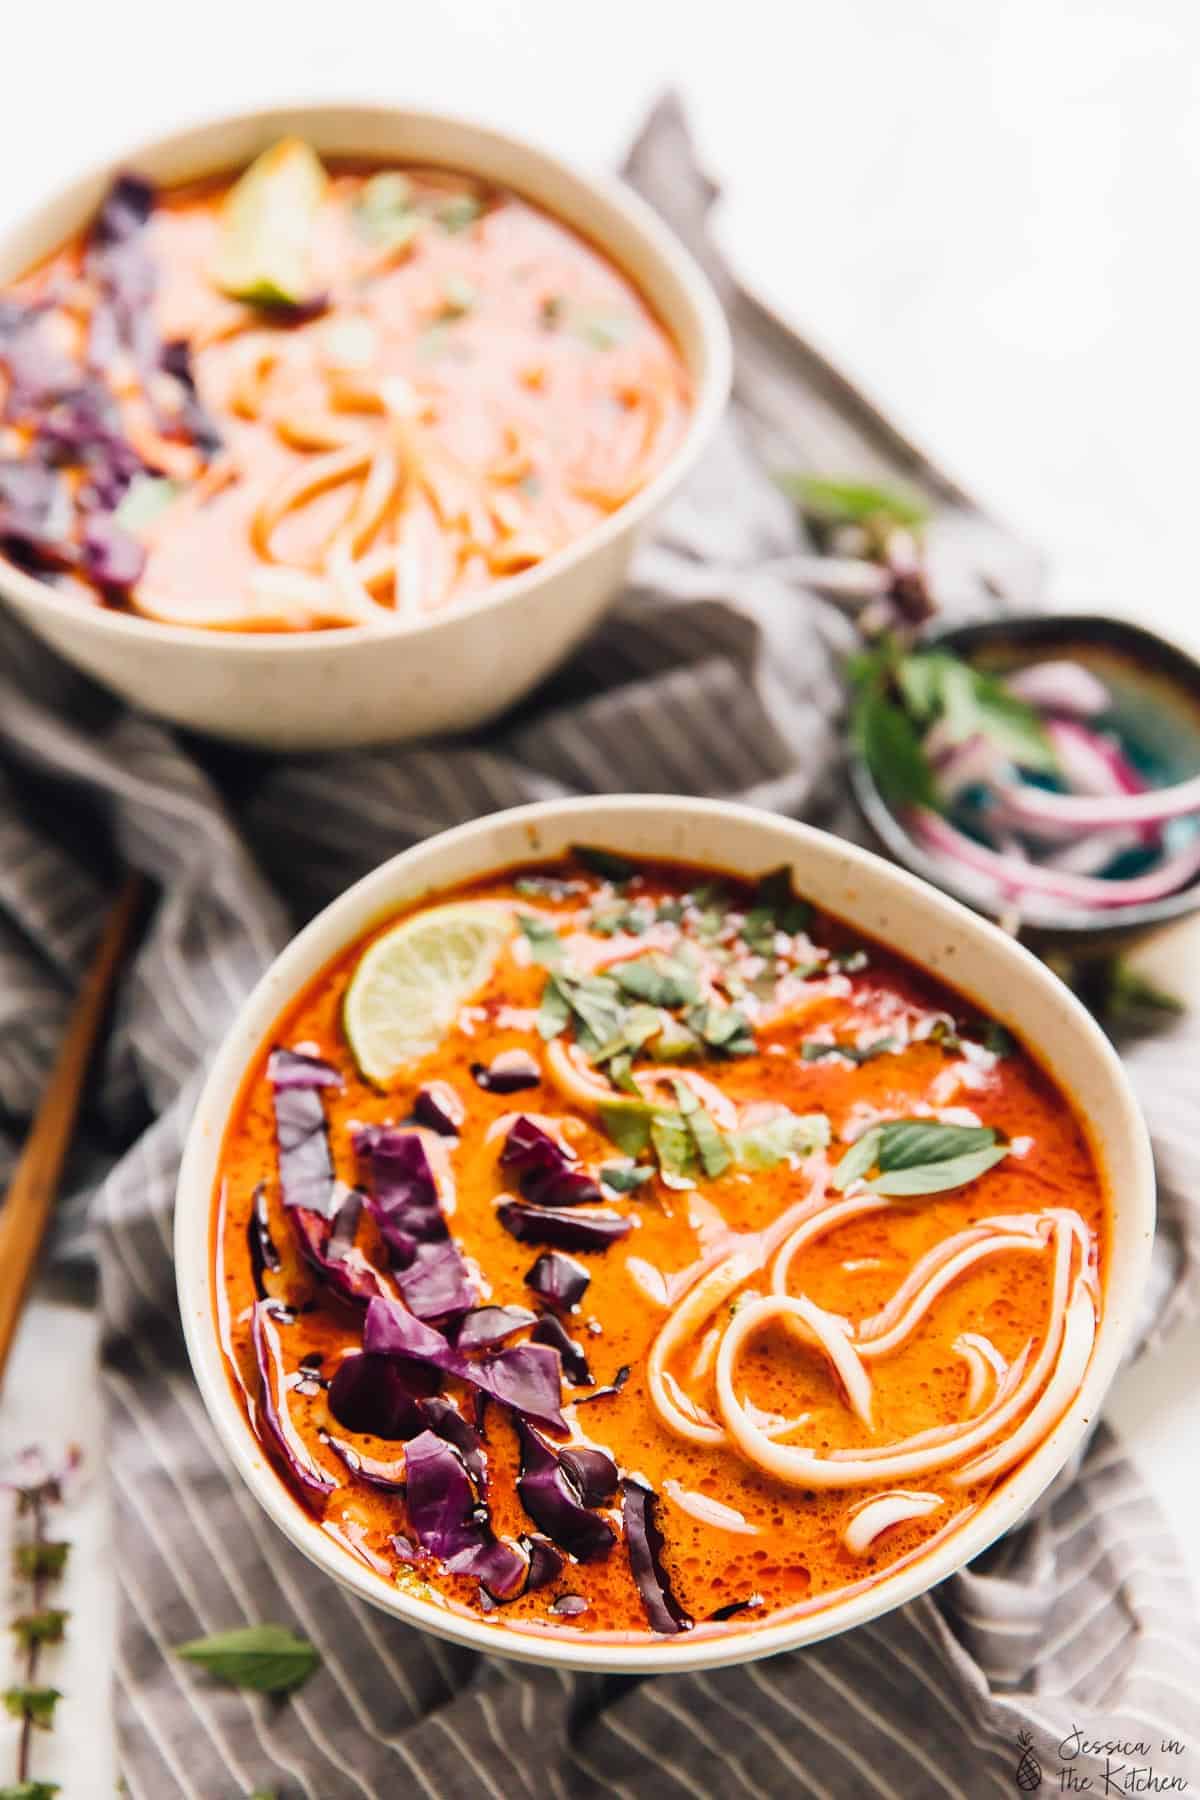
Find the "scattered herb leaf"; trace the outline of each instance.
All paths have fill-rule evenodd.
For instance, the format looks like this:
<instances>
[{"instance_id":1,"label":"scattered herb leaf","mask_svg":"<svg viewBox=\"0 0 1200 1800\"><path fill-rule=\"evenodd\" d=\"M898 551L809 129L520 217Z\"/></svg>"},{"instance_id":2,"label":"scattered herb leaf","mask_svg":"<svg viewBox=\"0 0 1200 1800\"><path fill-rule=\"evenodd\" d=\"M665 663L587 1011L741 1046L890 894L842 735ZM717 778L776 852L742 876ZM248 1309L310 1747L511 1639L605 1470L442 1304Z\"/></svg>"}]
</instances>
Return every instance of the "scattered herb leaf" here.
<instances>
[{"instance_id":1,"label":"scattered herb leaf","mask_svg":"<svg viewBox=\"0 0 1200 1800\"><path fill-rule=\"evenodd\" d=\"M550 968L558 966L563 959L564 947L561 937L552 923L535 915L522 913L518 915L518 924L531 949L534 960Z\"/></svg>"},{"instance_id":2,"label":"scattered herb leaf","mask_svg":"<svg viewBox=\"0 0 1200 1800\"><path fill-rule=\"evenodd\" d=\"M309 1679L320 1663L319 1653L309 1641L277 1623L238 1628L191 1641L175 1648L179 1656L204 1668L216 1679L240 1688L279 1695L293 1691Z\"/></svg>"},{"instance_id":3,"label":"scattered herb leaf","mask_svg":"<svg viewBox=\"0 0 1200 1800\"><path fill-rule=\"evenodd\" d=\"M607 1165L600 1168L599 1177L602 1183L616 1193L632 1193L653 1178L654 1170L650 1166L631 1163L626 1165Z\"/></svg>"},{"instance_id":4,"label":"scattered herb leaf","mask_svg":"<svg viewBox=\"0 0 1200 1800\"><path fill-rule=\"evenodd\" d=\"M573 856L591 872L612 883L621 883L630 879L636 872L636 865L628 858L602 848L584 845L576 845L572 847Z\"/></svg>"},{"instance_id":5,"label":"scattered herb leaf","mask_svg":"<svg viewBox=\"0 0 1200 1800\"><path fill-rule=\"evenodd\" d=\"M35 1728L48 1731L52 1729L56 1704L63 1694L54 1687L24 1686L13 1686L4 1691L3 1699L7 1711L16 1718L29 1721Z\"/></svg>"}]
</instances>

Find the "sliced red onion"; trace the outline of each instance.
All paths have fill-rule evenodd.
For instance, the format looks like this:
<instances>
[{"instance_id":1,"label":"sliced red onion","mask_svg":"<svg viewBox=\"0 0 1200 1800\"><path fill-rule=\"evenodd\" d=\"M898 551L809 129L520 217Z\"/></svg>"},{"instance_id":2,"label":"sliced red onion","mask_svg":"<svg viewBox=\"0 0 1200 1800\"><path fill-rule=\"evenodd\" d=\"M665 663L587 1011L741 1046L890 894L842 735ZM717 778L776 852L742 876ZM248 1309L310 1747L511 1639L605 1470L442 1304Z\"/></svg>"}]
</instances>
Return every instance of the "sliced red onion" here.
<instances>
[{"instance_id":1,"label":"sliced red onion","mask_svg":"<svg viewBox=\"0 0 1200 1800\"><path fill-rule=\"evenodd\" d=\"M1109 690L1088 668L1076 661L1065 659L1049 659L1016 672L1005 679L1007 690L1038 711L1082 717L1093 717L1108 710L1113 702Z\"/></svg>"},{"instance_id":2,"label":"sliced red onion","mask_svg":"<svg viewBox=\"0 0 1200 1800\"><path fill-rule=\"evenodd\" d=\"M257 1413L259 1429L264 1446L285 1469L304 1504L319 1513L325 1500L335 1491L336 1483L314 1463L303 1440L292 1424L288 1415L282 1355L278 1332L271 1313L272 1302L268 1300L256 1303L252 1317L252 1336L259 1378Z\"/></svg>"},{"instance_id":3,"label":"sliced red onion","mask_svg":"<svg viewBox=\"0 0 1200 1800\"><path fill-rule=\"evenodd\" d=\"M505 1199L497 1206L497 1216L506 1230L520 1241L572 1251L604 1250L633 1230L634 1220L612 1212L582 1208L573 1212L528 1205Z\"/></svg>"},{"instance_id":4,"label":"sliced red onion","mask_svg":"<svg viewBox=\"0 0 1200 1800\"><path fill-rule=\"evenodd\" d=\"M979 785L989 785L1012 774L1012 765L991 739L981 734L975 734L964 741L945 748L932 759L938 792L947 805L967 788Z\"/></svg>"},{"instance_id":5,"label":"sliced red onion","mask_svg":"<svg viewBox=\"0 0 1200 1800\"><path fill-rule=\"evenodd\" d=\"M957 863L983 876L1005 895L1024 894L1040 895L1073 907L1103 909L1148 903L1175 892L1200 874L1200 839L1140 876L1117 880L1074 875L1030 863L1018 863L984 847L927 808L913 811L910 825L916 840L952 863ZM1045 800L1063 798L1046 794Z\"/></svg>"},{"instance_id":6,"label":"sliced red onion","mask_svg":"<svg viewBox=\"0 0 1200 1800\"><path fill-rule=\"evenodd\" d=\"M1073 875L1098 876L1120 856L1132 849L1138 849L1144 841L1138 832L1114 830L1107 832L1095 832L1045 854L1039 859L1041 867Z\"/></svg>"},{"instance_id":7,"label":"sliced red onion","mask_svg":"<svg viewBox=\"0 0 1200 1800\"><path fill-rule=\"evenodd\" d=\"M1125 753L1111 739L1070 720L1050 720L1045 727L1057 754L1060 769L1068 787L1075 794L1102 797L1147 791L1147 785Z\"/></svg>"},{"instance_id":8,"label":"sliced red onion","mask_svg":"<svg viewBox=\"0 0 1200 1800\"><path fill-rule=\"evenodd\" d=\"M999 792L1000 810L1005 822L1038 835L1070 837L1081 832L1141 825L1160 826L1173 819L1200 813L1200 775L1172 786L1108 797L1057 794L1031 784L1015 783L1004 785Z\"/></svg>"}]
</instances>

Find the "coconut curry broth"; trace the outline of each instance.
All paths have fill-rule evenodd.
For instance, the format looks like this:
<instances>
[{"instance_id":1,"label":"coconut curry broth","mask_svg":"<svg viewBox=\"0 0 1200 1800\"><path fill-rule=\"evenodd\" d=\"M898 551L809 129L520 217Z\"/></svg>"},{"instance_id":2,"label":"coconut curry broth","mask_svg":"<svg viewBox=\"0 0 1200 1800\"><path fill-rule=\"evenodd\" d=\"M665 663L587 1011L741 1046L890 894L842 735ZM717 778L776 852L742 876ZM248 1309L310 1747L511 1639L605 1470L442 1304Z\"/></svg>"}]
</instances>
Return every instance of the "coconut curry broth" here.
<instances>
[{"instance_id":1,"label":"coconut curry broth","mask_svg":"<svg viewBox=\"0 0 1200 1800\"><path fill-rule=\"evenodd\" d=\"M765 1473L730 1443L695 1443L663 1423L650 1390L649 1355L690 1268L710 1265L811 1198L849 1212L863 1181L834 1185L849 1144L880 1119L914 1118L992 1128L1007 1152L979 1178L947 1191L877 1203L799 1248L782 1286L858 1323L883 1309L919 1258L980 1221L1073 1207L1087 1229L1073 1265L1098 1304L1097 1260L1105 1229L1101 1182L1072 1107L1031 1058L948 989L824 916L785 934L744 885L677 866L646 866L616 885L577 862L485 880L454 897L499 899L539 926L516 929L486 986L463 1005L440 1046L381 1093L358 1076L342 1025L344 992L369 938L335 962L280 1021L275 1042L329 1060L345 1085L323 1091L336 1174L348 1185L364 1178L350 1139L361 1124L406 1121L418 1090L446 1081L466 1107L460 1136L435 1143L441 1199L452 1234L478 1272L479 1301L544 1309L524 1280L542 1246L516 1240L499 1221L496 1198L519 1191L499 1159L511 1120L522 1114L558 1131L590 1173L629 1163L589 1104L568 1103L546 1067L555 1049L534 1028L547 980L545 926L561 934L571 966L598 968L682 951L717 1005L734 993L752 1039L738 1054L659 1064L636 1052L631 1073L699 1076L707 1110L725 1119L716 1087L744 1130L775 1112L828 1118L831 1142L783 1157L674 1176L651 1147L637 1153L635 1167L654 1170L632 1194L603 1189L603 1209L632 1219L630 1234L601 1252L572 1251L591 1277L581 1302L560 1317L587 1356L599 1396L566 1383L571 1439L598 1445L655 1491L666 1583L697 1626L748 1600L741 1622L829 1597L907 1560L979 1504L998 1477L952 1484L953 1469L844 1487L809 1487ZM872 1365L871 1427L855 1416L842 1375L783 1318L767 1322L738 1357L735 1387L757 1422L821 1454L892 1443L963 1418L972 1385L989 1379L960 1339L985 1340L993 1361L1019 1375L1024 1345L1036 1356L1049 1328L1052 1256L1010 1252L979 1260L944 1284L907 1340ZM324 1381L362 1341L362 1312L333 1298L299 1259L282 1202L265 1049L250 1076L225 1140L217 1271L230 1360L253 1420L257 1385L250 1327L257 1291L248 1245L255 1192L262 1192L282 1269L262 1275L263 1291L292 1307L277 1320L292 1422L314 1461L338 1486L315 1510L360 1556L404 1583L412 1578L388 1542L406 1524L403 1498L354 1480L323 1439L329 1432L377 1460L401 1457L403 1445L345 1431L331 1416ZM647 1618L622 1539L619 1497L606 1511L618 1534L608 1557L568 1564L552 1584L506 1603L494 1616L521 1626L620 1633L646 1631ZM714 1331L769 1288L769 1256L758 1261L666 1360L669 1388L690 1418L715 1420ZM495 1532L513 1539L535 1529L516 1494L519 1445L504 1407L490 1403L483 1418L488 1464L485 1498ZM931 1511L895 1521L855 1549L846 1541L852 1519L874 1496L926 1494ZM513 1095L484 1091L471 1073L507 1050L533 1054L539 1083ZM426 1563L419 1570L454 1605L493 1610L479 1582ZM384 1247L365 1213L355 1242L384 1268ZM587 1608L569 1619L550 1610L561 1595L580 1596ZM444 1386L474 1419L473 1396L452 1378Z\"/></svg>"},{"instance_id":2,"label":"coconut curry broth","mask_svg":"<svg viewBox=\"0 0 1200 1800\"><path fill-rule=\"evenodd\" d=\"M120 242L126 270L139 257L137 292L117 294L129 343L109 341L106 261L94 252L104 219L7 292L39 315L0 334L0 390L7 390L9 453L43 456L75 494L79 519L61 546L18 531L19 549L67 590L173 624L281 631L427 616L565 547L647 484L682 437L691 401L682 358L636 288L600 251L531 202L463 175L431 169L322 168L307 146L289 139L251 166L267 175L230 270L230 178L157 193L135 182L148 216ZM73 380L117 409L110 431L65 468L53 392L23 393L21 350L37 342L77 365ZM98 513L121 540L102 565L78 551ZM101 451L111 461L99 500L88 475ZM179 368L194 382L203 413L189 416ZM278 273L279 218L291 277ZM293 191L309 178L307 213Z\"/></svg>"}]
</instances>

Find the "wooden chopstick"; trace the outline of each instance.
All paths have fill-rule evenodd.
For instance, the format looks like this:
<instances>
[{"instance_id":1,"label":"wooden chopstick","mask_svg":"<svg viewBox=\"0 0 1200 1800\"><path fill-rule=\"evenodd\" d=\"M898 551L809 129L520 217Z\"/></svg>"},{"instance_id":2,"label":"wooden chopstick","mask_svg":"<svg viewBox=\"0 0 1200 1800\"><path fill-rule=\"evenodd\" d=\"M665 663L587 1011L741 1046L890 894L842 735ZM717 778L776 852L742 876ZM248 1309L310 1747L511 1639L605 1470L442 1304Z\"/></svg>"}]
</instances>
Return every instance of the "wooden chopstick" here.
<instances>
[{"instance_id":1,"label":"wooden chopstick","mask_svg":"<svg viewBox=\"0 0 1200 1800\"><path fill-rule=\"evenodd\" d=\"M144 888L141 876L128 878L109 914L95 955L79 990L55 1063L15 1168L0 1215L0 1376L1 1380L55 1199L62 1167L72 1139L84 1083L112 990L138 921Z\"/></svg>"}]
</instances>

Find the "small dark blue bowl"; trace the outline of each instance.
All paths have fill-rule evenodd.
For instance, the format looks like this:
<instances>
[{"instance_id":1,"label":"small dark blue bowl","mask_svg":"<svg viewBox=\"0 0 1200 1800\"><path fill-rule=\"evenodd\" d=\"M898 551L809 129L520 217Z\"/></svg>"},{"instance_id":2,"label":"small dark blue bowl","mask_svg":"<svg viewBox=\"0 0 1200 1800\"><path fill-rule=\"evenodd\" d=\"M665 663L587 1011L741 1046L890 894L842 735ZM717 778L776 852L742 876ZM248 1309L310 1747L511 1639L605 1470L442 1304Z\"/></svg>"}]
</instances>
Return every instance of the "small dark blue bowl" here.
<instances>
[{"instance_id":1,"label":"small dark blue bowl","mask_svg":"<svg viewBox=\"0 0 1200 1800\"><path fill-rule=\"evenodd\" d=\"M1068 658L1092 670L1114 696L1112 718L1126 740L1160 771L1159 785L1173 784L1200 772L1200 662L1167 640L1126 620L1098 615L1018 615L942 629L933 628L921 637L919 648L943 648L979 668L1000 674L1044 660ZM1020 936L1034 947L1076 955L1104 954L1129 945L1158 927L1200 911L1200 875L1187 886L1154 902L1102 911L1064 908L1021 923ZM884 849L907 868L986 916L1001 921L1005 909L982 899L977 891L949 880L945 866L925 853L884 799L865 760L855 751L850 758L850 784L864 818Z\"/></svg>"}]
</instances>

